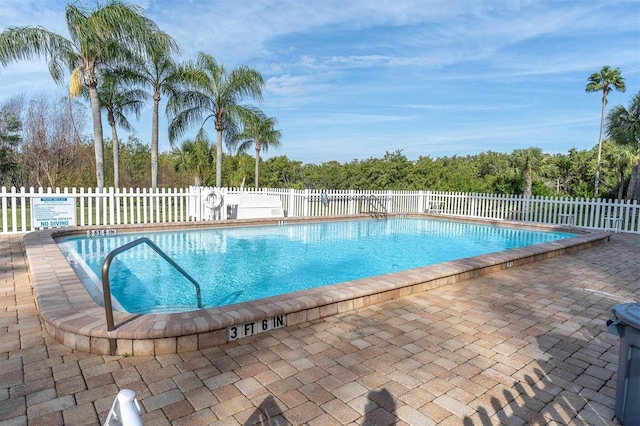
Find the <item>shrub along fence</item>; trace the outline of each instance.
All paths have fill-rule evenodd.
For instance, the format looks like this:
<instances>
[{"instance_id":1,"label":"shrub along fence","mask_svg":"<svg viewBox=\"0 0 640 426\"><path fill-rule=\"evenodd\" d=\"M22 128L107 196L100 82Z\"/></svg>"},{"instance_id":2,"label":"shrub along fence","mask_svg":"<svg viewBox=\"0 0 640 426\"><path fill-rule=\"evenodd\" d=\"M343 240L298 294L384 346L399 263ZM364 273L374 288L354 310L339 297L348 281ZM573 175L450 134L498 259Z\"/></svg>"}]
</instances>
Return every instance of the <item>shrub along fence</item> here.
<instances>
[{"instance_id":1,"label":"shrub along fence","mask_svg":"<svg viewBox=\"0 0 640 426\"><path fill-rule=\"evenodd\" d=\"M106 188L102 191L90 188L22 188L18 189L2 187L0 191L0 233L22 233L55 226L66 226L66 216L70 226L110 226L124 224L170 223L204 220L232 219L240 194L257 194L278 196L286 216L327 216L371 214L379 210L389 214L427 213L461 217L530 222L534 223L571 225L576 227L638 233L640 206L636 201L550 197L525 197L518 195L502 195L420 191L303 190L268 188L255 189L196 187L172 189L122 189ZM212 209L211 197L222 196L220 208Z\"/></svg>"}]
</instances>

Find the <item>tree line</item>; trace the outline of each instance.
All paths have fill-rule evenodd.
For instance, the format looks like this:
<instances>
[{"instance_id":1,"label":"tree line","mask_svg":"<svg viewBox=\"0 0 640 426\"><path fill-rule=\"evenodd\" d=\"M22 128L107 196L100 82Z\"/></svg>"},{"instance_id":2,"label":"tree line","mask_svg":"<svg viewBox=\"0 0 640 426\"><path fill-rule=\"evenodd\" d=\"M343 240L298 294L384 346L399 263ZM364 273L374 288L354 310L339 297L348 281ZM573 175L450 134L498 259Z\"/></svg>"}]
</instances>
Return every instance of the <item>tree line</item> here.
<instances>
[{"instance_id":1,"label":"tree line","mask_svg":"<svg viewBox=\"0 0 640 426\"><path fill-rule=\"evenodd\" d=\"M329 161L316 164L292 160L283 155L261 160L258 179L262 187L305 189L423 190L507 194L521 194L594 198L598 151L601 155L600 196L605 198L638 199L640 187L637 183L640 139L640 94L635 95L629 107L617 106L607 116L606 137L600 145L587 150L570 149L567 153L549 154L535 147L504 153L489 151L474 155L431 158L425 155L411 161L399 150L388 152L381 158L355 159L348 162ZM30 98L14 97L0 106L0 184L5 186L64 187L95 187L93 140L83 136L86 111L81 102L68 97L52 100L44 96ZM203 134L192 140L188 139L168 152L160 152L158 159L158 177L161 187L185 187L189 185L216 185L216 145L210 143ZM148 166L151 156L150 145L131 135L127 141L121 141L119 150L120 174L120 187L148 187L151 171ZM236 154L223 154L222 185L228 187L253 186L256 182L255 158L242 151ZM113 138L105 140L105 179L110 182L113 177ZM616 125L617 120L637 117L637 124L624 127Z\"/></svg>"}]
</instances>

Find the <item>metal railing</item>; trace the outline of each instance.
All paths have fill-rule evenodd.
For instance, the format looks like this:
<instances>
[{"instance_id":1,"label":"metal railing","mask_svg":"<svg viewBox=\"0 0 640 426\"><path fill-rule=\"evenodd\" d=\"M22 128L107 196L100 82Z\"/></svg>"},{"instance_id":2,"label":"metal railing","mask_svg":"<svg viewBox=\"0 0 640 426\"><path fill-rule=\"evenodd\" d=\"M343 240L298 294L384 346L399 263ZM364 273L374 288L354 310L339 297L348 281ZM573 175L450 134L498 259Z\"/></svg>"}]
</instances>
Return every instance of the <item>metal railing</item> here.
<instances>
[{"instance_id":1,"label":"metal railing","mask_svg":"<svg viewBox=\"0 0 640 426\"><path fill-rule=\"evenodd\" d=\"M115 330L115 326L111 298L111 293L109 277L109 272L112 261L117 255L143 243L150 247L194 285L196 291L197 303L197 308L202 309L201 289L199 283L154 243L148 237L142 237L121 246L115 249L108 254L105 259L102 268L102 275L103 295L107 326L109 332ZM110 351L110 355L115 355L115 339L109 337Z\"/></svg>"},{"instance_id":2,"label":"metal railing","mask_svg":"<svg viewBox=\"0 0 640 426\"><path fill-rule=\"evenodd\" d=\"M380 198L375 195L370 195L368 198L368 203L370 208L370 212L374 218L379 219L387 219L387 210L383 202Z\"/></svg>"}]
</instances>

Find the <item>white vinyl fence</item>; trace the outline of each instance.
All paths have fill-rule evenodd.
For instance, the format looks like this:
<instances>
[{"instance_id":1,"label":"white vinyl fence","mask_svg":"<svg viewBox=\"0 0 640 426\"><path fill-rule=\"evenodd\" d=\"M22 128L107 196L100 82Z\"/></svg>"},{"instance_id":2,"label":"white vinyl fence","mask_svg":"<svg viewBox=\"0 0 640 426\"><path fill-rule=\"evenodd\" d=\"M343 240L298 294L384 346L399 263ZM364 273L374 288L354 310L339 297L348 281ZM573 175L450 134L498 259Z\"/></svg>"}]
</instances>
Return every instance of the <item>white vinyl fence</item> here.
<instances>
[{"instance_id":1,"label":"white vinyl fence","mask_svg":"<svg viewBox=\"0 0 640 426\"><path fill-rule=\"evenodd\" d=\"M89 188L59 188L19 189L2 187L0 191L0 216L1 224L0 233L21 233L44 228L33 225L36 217L33 207L35 199L71 199L75 205L76 219L76 226L89 226L96 225L105 226L122 224L164 223L183 222L193 219L187 210L189 192L185 189L159 189L155 191L148 189L120 189L106 188L102 192Z\"/></svg>"},{"instance_id":2,"label":"white vinyl fence","mask_svg":"<svg viewBox=\"0 0 640 426\"><path fill-rule=\"evenodd\" d=\"M0 193L0 233L22 233L44 228L34 218L32 204L36 197L68 198L74 201L77 226L106 226L124 224L170 223L203 220L234 219L240 194L259 194L279 197L286 217L372 214L375 210L390 214L427 213L463 217L529 222L547 224L563 224L586 228L638 233L640 206L636 201L545 197L525 198L521 196L418 191L302 190L269 188L257 189L194 187L175 189L106 189L101 192L91 188L19 189L2 187ZM222 205L216 209L211 209L211 196L215 193L222 196Z\"/></svg>"},{"instance_id":3,"label":"white vinyl fence","mask_svg":"<svg viewBox=\"0 0 640 426\"><path fill-rule=\"evenodd\" d=\"M381 205L386 214L400 214L421 212L463 217L531 222L535 223L567 225L593 229L602 229L626 232L639 232L639 221L640 205L635 201L573 198L563 197L537 197L525 198L519 195L500 195L418 191L301 190L269 188L257 189L224 188L220 190L228 208L224 208L219 217L223 219L232 218L233 207L240 193L250 193L279 196L286 215L292 217L325 216L370 214L376 205ZM211 217L201 200L207 197L215 188L190 187L191 193L198 196L192 197L190 211L200 211L199 219L206 220ZM375 205L371 202L372 198L376 199Z\"/></svg>"}]
</instances>

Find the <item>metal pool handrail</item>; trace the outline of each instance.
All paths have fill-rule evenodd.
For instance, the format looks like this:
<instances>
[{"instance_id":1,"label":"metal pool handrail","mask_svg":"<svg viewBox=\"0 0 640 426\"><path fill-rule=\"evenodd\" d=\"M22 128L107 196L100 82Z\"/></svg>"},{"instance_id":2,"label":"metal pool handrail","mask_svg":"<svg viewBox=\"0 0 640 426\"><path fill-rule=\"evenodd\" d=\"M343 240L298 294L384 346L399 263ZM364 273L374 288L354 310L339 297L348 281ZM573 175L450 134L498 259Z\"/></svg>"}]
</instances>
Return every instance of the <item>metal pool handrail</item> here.
<instances>
[{"instance_id":1,"label":"metal pool handrail","mask_svg":"<svg viewBox=\"0 0 640 426\"><path fill-rule=\"evenodd\" d=\"M140 244L144 243L149 246L158 254L186 278L195 286L197 299L197 306L200 310L202 307L201 292L199 283L193 278L189 274L147 237L142 237L116 248L110 252L106 257L102 267L102 274L103 294L106 317L108 331L113 331L115 328L111 299L111 294L109 278L109 271L111 263L115 256ZM116 349L112 347L112 353Z\"/></svg>"},{"instance_id":2,"label":"metal pool handrail","mask_svg":"<svg viewBox=\"0 0 640 426\"><path fill-rule=\"evenodd\" d=\"M370 208L373 208L373 216L377 219L383 218L387 220L387 213L386 208L382 201L375 195L373 194L368 197L368 201Z\"/></svg>"}]
</instances>

